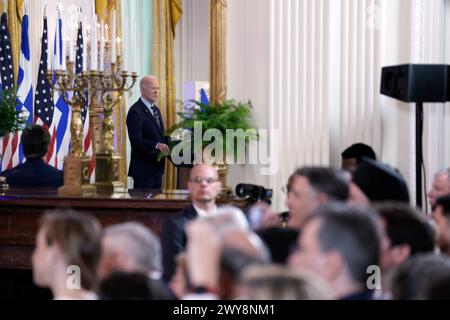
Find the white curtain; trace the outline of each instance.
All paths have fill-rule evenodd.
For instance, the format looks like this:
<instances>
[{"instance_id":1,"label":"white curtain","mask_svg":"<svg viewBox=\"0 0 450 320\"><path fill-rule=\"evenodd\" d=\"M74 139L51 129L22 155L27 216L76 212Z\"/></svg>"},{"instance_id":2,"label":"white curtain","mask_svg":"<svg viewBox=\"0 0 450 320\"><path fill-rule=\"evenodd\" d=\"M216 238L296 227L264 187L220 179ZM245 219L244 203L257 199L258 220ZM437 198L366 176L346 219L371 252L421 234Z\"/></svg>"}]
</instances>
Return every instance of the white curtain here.
<instances>
[{"instance_id":1,"label":"white curtain","mask_svg":"<svg viewBox=\"0 0 450 320\"><path fill-rule=\"evenodd\" d=\"M381 160L400 170L408 183L413 204L415 199L415 117L414 106L380 95L381 67L406 63L450 63L450 0L400 0L396 1L380 0L244 0L228 0L229 23L228 28L228 96L242 100L251 99L254 104L256 121L259 128L280 130L281 140L277 156L280 162L278 174L271 176L261 176L259 166L232 166L229 183L234 187L239 182L260 184L274 189L274 204L278 210L284 209L281 187L296 167L307 165L328 165L340 167L340 152L352 143L363 142L372 146ZM438 168L450 165L449 141L450 137L450 111L447 105L425 105L425 123L424 148L428 189L433 174Z\"/></svg>"},{"instance_id":2,"label":"white curtain","mask_svg":"<svg viewBox=\"0 0 450 320\"><path fill-rule=\"evenodd\" d=\"M420 9L417 20L422 22L422 28L421 35L418 39L416 49L417 61L424 63L450 64L450 1L446 0L434 0L430 1L416 0L416 7ZM450 166L450 104L444 104L425 104L424 137L424 159L427 172L427 191L431 187L433 176L439 169Z\"/></svg>"},{"instance_id":3,"label":"white curtain","mask_svg":"<svg viewBox=\"0 0 450 320\"><path fill-rule=\"evenodd\" d=\"M379 152L381 140L381 124L378 95L380 60L380 36L377 26L366 27L372 20L366 10L381 4L376 0L349 0L337 1L323 0L241 1L229 1L229 44L229 97L250 98L254 103L258 127L271 130L279 130L281 139L277 153L270 156L279 158L279 169L276 174L266 177L259 175L259 166L233 167L231 177L234 184L244 181L261 184L274 189L274 206L280 210L284 209L284 198L281 193L281 189L295 168L308 165L340 166L340 152L353 142L364 142L370 144ZM263 37L252 36L250 31L262 33ZM279 142L269 140L273 145Z\"/></svg>"},{"instance_id":4,"label":"white curtain","mask_svg":"<svg viewBox=\"0 0 450 320\"><path fill-rule=\"evenodd\" d=\"M151 71L152 47L152 1L148 0L123 0L121 4L122 6L122 12L123 40L124 62L129 71L136 71L139 77L138 80L145 75L149 75ZM126 97L127 106L127 111L137 100L140 96L140 87L138 82L132 89L130 95ZM127 171L131 155L131 148L127 137ZM132 179L130 178L127 185L132 186Z\"/></svg>"}]
</instances>

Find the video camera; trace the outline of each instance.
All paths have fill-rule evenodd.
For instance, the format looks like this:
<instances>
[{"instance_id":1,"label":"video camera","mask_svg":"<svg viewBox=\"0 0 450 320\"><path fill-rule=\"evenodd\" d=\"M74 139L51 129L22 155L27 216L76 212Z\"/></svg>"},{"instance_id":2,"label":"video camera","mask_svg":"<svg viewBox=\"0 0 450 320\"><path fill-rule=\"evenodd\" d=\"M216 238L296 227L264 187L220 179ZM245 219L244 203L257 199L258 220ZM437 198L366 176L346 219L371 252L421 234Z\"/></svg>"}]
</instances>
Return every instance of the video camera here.
<instances>
[{"instance_id":1,"label":"video camera","mask_svg":"<svg viewBox=\"0 0 450 320\"><path fill-rule=\"evenodd\" d=\"M263 201L269 204L270 206L271 202L271 199L273 195L273 190L271 189L265 189L264 187L250 184L238 184L236 187L236 195L241 198L246 198L251 204L255 203L259 201Z\"/></svg>"}]
</instances>

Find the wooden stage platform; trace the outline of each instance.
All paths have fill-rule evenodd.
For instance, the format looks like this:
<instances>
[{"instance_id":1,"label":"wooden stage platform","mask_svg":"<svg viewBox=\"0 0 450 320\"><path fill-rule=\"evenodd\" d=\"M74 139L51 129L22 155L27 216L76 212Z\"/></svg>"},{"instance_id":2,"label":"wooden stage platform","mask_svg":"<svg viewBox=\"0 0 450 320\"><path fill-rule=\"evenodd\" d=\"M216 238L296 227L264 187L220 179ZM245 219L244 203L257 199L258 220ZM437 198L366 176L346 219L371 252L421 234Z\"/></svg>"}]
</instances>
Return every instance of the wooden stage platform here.
<instances>
[{"instance_id":1,"label":"wooden stage platform","mask_svg":"<svg viewBox=\"0 0 450 320\"><path fill-rule=\"evenodd\" d=\"M57 208L72 208L79 211L90 213L99 219L103 226L129 221L134 221L143 223L160 236L164 220L168 217L181 211L190 204L190 199L187 191L170 191L161 193L143 190L139 191L131 190L126 193L112 196L78 197L58 197L56 190L47 189L33 190L25 190L11 190L0 196L0 268L13 269L30 269L31 265L30 257L33 250L40 217L45 211ZM232 199L232 203L242 208L246 205L245 201ZM225 203L219 201L219 205Z\"/></svg>"},{"instance_id":2,"label":"wooden stage platform","mask_svg":"<svg viewBox=\"0 0 450 320\"><path fill-rule=\"evenodd\" d=\"M47 300L51 298L49 290L38 288L33 284L31 266L31 255L33 251L40 218L45 211L57 208L72 208L79 211L89 213L97 217L103 226L131 221L141 222L160 236L164 220L170 216L179 212L190 204L190 199L187 191L169 191L161 193L148 190L137 191L131 190L126 193L112 196L78 197L59 197L55 189L43 189L35 190L13 189L0 196L0 284L0 299L43 299ZM233 204L243 208L247 205L246 201L235 199L231 199ZM219 205L230 202L218 201Z\"/></svg>"}]
</instances>

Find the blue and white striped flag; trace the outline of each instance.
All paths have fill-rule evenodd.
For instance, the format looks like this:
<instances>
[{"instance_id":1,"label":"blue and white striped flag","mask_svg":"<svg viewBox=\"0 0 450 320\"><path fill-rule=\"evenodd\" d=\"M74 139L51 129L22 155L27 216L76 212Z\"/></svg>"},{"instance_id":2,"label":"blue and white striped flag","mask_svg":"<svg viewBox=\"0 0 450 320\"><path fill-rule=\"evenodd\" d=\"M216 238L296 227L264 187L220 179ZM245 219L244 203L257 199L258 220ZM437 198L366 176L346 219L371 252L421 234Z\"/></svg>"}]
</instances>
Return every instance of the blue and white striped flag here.
<instances>
[{"instance_id":1,"label":"blue and white striped flag","mask_svg":"<svg viewBox=\"0 0 450 320\"><path fill-rule=\"evenodd\" d=\"M33 77L32 69L30 48L29 37L28 38L29 20L28 15L26 12L22 20L21 44L18 79L17 102L16 110L22 111L22 117L26 119L28 125L32 125L34 120L33 115L33 96L32 75ZM21 134L20 130L16 135L18 135L18 141L19 141L17 149L13 151L13 168L19 164L23 163L24 157L22 146L20 142Z\"/></svg>"},{"instance_id":2,"label":"blue and white striped flag","mask_svg":"<svg viewBox=\"0 0 450 320\"><path fill-rule=\"evenodd\" d=\"M71 137L70 127L71 111L68 105L64 100L62 95L56 89L54 92L53 100L55 104L53 120L56 128L56 156L57 168L61 170L63 169L64 157L68 155L70 147ZM53 54L53 70L66 70L66 60L65 48L63 40L63 22L59 12L56 27L55 40ZM55 76L53 79L53 84L57 83Z\"/></svg>"}]
</instances>

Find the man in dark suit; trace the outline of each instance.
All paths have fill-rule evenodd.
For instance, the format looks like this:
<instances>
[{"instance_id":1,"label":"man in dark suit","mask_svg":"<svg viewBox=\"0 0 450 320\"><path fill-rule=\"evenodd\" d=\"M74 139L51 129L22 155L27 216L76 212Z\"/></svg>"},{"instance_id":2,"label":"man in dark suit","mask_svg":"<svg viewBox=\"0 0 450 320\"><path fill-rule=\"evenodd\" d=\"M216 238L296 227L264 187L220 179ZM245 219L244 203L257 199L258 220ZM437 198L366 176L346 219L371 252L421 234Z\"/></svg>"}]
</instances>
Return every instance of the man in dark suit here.
<instances>
[{"instance_id":1,"label":"man in dark suit","mask_svg":"<svg viewBox=\"0 0 450 320\"><path fill-rule=\"evenodd\" d=\"M147 76L142 78L140 83L141 97L129 110L126 121L127 125L129 138L131 143L131 158L128 175L134 179L134 189L161 189L162 185L162 177L164 173L165 162L163 158L160 162L157 159L160 152L167 154L169 153L169 149L166 138L164 136L164 126L161 113L156 104L158 100L159 92L159 83L158 79L152 76Z\"/></svg>"},{"instance_id":2,"label":"man in dark suit","mask_svg":"<svg viewBox=\"0 0 450 320\"><path fill-rule=\"evenodd\" d=\"M188 187L193 203L180 213L166 220L163 227L162 238L163 266L163 278L166 282L170 281L176 270L176 256L186 248L186 238L185 227L188 222L199 217L206 217L215 214L217 210L216 199L221 189L221 185L217 171L214 167L204 164L194 166L190 173L190 178L188 183Z\"/></svg>"},{"instance_id":3,"label":"man in dark suit","mask_svg":"<svg viewBox=\"0 0 450 320\"><path fill-rule=\"evenodd\" d=\"M22 133L21 140L24 154L26 158L26 162L10 170L4 171L2 175L6 178L7 183L12 187L59 187L63 185L63 172L58 170L51 166L44 163L43 157L47 154L50 139L50 135L44 127L37 125L35 125L30 128L26 128Z\"/></svg>"}]
</instances>

